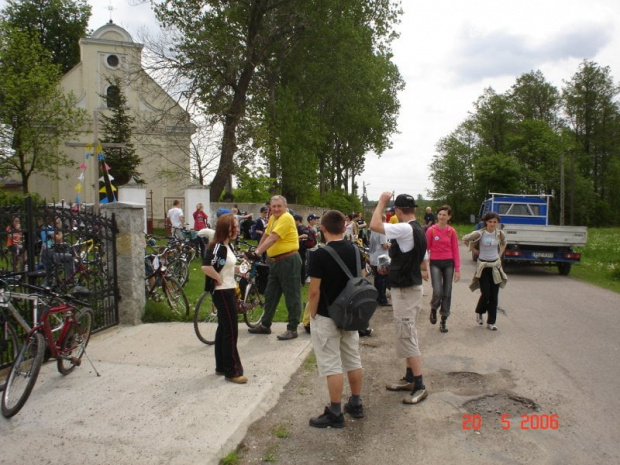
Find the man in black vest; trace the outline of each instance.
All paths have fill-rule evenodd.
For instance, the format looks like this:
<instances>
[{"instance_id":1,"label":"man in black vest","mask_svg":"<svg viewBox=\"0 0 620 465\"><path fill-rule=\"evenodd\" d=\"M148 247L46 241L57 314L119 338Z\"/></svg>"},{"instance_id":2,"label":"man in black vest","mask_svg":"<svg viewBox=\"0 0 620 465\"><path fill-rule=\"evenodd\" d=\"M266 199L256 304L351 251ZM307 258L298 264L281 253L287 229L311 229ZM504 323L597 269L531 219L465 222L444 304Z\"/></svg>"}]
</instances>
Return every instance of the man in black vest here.
<instances>
[{"instance_id":1,"label":"man in black vest","mask_svg":"<svg viewBox=\"0 0 620 465\"><path fill-rule=\"evenodd\" d=\"M384 234L391 240L390 256L391 260L389 278L396 334L395 345L397 356L406 359L406 376L394 383L387 384L386 389L393 391L411 391L410 395L402 401L406 404L417 404L426 398L428 394L423 383L421 354L418 344L416 318L421 309L423 291L422 280L428 280L428 264L425 256L427 248L425 235L423 229L416 221L415 210L417 206L413 197L407 194L399 194L394 201L395 213L400 223L383 223L382 214L393 194L392 192L383 192L380 197L373 214L370 225L371 231Z\"/></svg>"}]
</instances>

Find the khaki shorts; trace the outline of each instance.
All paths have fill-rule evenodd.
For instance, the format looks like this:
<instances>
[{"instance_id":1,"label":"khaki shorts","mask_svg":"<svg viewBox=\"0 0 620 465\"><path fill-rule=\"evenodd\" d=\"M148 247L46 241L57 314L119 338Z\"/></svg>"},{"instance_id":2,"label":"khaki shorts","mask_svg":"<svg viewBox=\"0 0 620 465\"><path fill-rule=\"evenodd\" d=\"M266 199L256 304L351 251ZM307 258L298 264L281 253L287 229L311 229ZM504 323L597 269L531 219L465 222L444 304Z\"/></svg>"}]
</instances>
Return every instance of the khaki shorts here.
<instances>
[{"instance_id":1,"label":"khaki shorts","mask_svg":"<svg viewBox=\"0 0 620 465\"><path fill-rule=\"evenodd\" d=\"M310 318L311 337L314 350L317 361L318 371L321 376L327 376L346 373L350 371L362 368L361 359L359 353L359 335L357 331L349 331L339 330L332 319L317 314L315 318Z\"/></svg>"},{"instance_id":2,"label":"khaki shorts","mask_svg":"<svg viewBox=\"0 0 620 465\"><path fill-rule=\"evenodd\" d=\"M405 358L421 356L418 341L416 322L417 317L421 309L422 303L423 285L403 288L391 288L391 296L395 328L395 347L397 358Z\"/></svg>"}]
</instances>

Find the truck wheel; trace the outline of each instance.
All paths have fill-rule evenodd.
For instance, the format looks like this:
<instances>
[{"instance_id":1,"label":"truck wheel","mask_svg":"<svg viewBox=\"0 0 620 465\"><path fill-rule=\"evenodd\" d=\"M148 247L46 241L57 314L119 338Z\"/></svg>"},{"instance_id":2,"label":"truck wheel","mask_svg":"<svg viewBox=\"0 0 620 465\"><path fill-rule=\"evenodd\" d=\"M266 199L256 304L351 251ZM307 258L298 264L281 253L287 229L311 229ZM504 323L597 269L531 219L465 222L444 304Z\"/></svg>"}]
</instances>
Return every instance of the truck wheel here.
<instances>
[{"instance_id":1,"label":"truck wheel","mask_svg":"<svg viewBox=\"0 0 620 465\"><path fill-rule=\"evenodd\" d=\"M558 266L558 268L560 275L567 276L569 275L571 268L572 263L559 263Z\"/></svg>"}]
</instances>

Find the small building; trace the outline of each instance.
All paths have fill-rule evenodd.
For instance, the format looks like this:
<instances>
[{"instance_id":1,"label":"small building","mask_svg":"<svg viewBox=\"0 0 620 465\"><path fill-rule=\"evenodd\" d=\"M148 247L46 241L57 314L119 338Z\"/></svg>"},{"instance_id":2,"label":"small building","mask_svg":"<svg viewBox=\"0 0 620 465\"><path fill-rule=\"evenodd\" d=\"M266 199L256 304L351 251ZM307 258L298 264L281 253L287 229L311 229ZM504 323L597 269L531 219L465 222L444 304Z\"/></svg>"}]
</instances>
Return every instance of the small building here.
<instances>
[{"instance_id":1,"label":"small building","mask_svg":"<svg viewBox=\"0 0 620 465\"><path fill-rule=\"evenodd\" d=\"M148 207L152 216L157 220L163 220L165 212L165 199L172 197L182 198L190 182L190 142L195 129L188 114L142 67L142 44L135 43L127 31L110 21L87 38L80 39L81 61L62 78L61 85L66 92L73 92L77 99L77 106L87 111L88 120L77 140L68 141L58 149L64 151L75 164L75 168L50 167L50 171L55 169L58 180L35 174L32 179L31 189L49 200L92 203L99 200L99 171L97 154L93 142L102 138L101 129L97 120L98 115L107 111L120 89L114 85L114 78L120 79L122 91L127 99L128 113L135 118L132 141L141 162L138 168L145 185ZM115 168L110 166L112 176Z\"/></svg>"}]
</instances>

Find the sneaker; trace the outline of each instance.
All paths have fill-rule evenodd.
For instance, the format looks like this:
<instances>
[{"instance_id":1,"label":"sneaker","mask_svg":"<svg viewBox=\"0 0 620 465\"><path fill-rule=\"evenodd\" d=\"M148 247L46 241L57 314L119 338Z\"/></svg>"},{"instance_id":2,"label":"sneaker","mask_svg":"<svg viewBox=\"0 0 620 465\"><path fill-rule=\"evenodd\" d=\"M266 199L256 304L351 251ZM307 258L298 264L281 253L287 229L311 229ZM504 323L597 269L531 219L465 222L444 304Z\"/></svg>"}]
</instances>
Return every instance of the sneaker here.
<instances>
[{"instance_id":1,"label":"sneaker","mask_svg":"<svg viewBox=\"0 0 620 465\"><path fill-rule=\"evenodd\" d=\"M297 331L286 330L283 334L277 336L277 339L280 340L289 340L294 339L298 337L298 335Z\"/></svg>"},{"instance_id":2,"label":"sneaker","mask_svg":"<svg viewBox=\"0 0 620 465\"><path fill-rule=\"evenodd\" d=\"M487 324L487 327L489 330L496 331L498 330L498 327L494 324Z\"/></svg>"},{"instance_id":3,"label":"sneaker","mask_svg":"<svg viewBox=\"0 0 620 465\"><path fill-rule=\"evenodd\" d=\"M266 335L271 334L271 329L267 327L261 326L263 325L259 323L256 327L248 329L248 332L254 334L264 334Z\"/></svg>"},{"instance_id":4,"label":"sneaker","mask_svg":"<svg viewBox=\"0 0 620 465\"><path fill-rule=\"evenodd\" d=\"M379 302L378 305L382 307L387 307L392 305L391 302L386 300L385 302Z\"/></svg>"},{"instance_id":5,"label":"sneaker","mask_svg":"<svg viewBox=\"0 0 620 465\"><path fill-rule=\"evenodd\" d=\"M409 396L401 401L405 404L416 404L422 402L427 396L428 398L428 391L425 389L420 389L413 391L410 396Z\"/></svg>"},{"instance_id":6,"label":"sneaker","mask_svg":"<svg viewBox=\"0 0 620 465\"><path fill-rule=\"evenodd\" d=\"M359 330L358 333L360 337L370 337L373 331L373 329L371 328L369 328L365 330Z\"/></svg>"},{"instance_id":7,"label":"sneaker","mask_svg":"<svg viewBox=\"0 0 620 465\"><path fill-rule=\"evenodd\" d=\"M225 377L225 380L236 384L243 384L247 383L248 380L246 376L240 375L241 376L231 377Z\"/></svg>"},{"instance_id":8,"label":"sneaker","mask_svg":"<svg viewBox=\"0 0 620 465\"><path fill-rule=\"evenodd\" d=\"M331 412L330 408L326 406L324 413L317 417L311 418L309 421L310 426L321 428L326 428L330 427L337 428L342 428L345 426L345 422L344 417L342 413L338 416Z\"/></svg>"},{"instance_id":9,"label":"sneaker","mask_svg":"<svg viewBox=\"0 0 620 465\"><path fill-rule=\"evenodd\" d=\"M386 384L386 389L392 391L411 391L413 388L414 384L415 383L407 381L404 377L398 381L394 383L388 384Z\"/></svg>"},{"instance_id":10,"label":"sneaker","mask_svg":"<svg viewBox=\"0 0 620 465\"><path fill-rule=\"evenodd\" d=\"M476 313L476 320L479 325L483 325L484 323L482 314Z\"/></svg>"},{"instance_id":11,"label":"sneaker","mask_svg":"<svg viewBox=\"0 0 620 465\"><path fill-rule=\"evenodd\" d=\"M350 403L350 398L344 406L344 412L349 414L350 415L355 418L362 418L364 417L363 406L362 404L355 406Z\"/></svg>"},{"instance_id":12,"label":"sneaker","mask_svg":"<svg viewBox=\"0 0 620 465\"><path fill-rule=\"evenodd\" d=\"M430 323L434 325L435 324L437 323L437 310L435 309L431 309L430 316Z\"/></svg>"}]
</instances>

